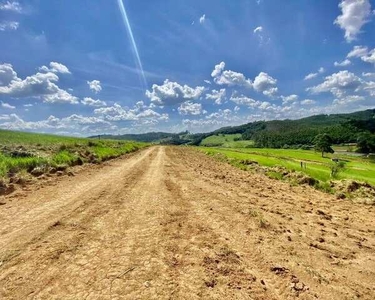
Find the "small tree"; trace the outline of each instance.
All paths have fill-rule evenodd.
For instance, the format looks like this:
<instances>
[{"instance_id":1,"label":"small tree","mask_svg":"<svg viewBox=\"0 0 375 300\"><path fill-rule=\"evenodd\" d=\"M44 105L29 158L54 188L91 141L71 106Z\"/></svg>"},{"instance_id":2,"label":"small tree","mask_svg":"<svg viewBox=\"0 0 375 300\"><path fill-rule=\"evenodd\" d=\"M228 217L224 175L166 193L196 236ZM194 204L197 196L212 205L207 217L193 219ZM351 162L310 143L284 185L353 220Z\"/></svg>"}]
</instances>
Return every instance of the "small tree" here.
<instances>
[{"instance_id":1,"label":"small tree","mask_svg":"<svg viewBox=\"0 0 375 300\"><path fill-rule=\"evenodd\" d=\"M375 135L373 135L369 133L363 133L358 137L357 142L358 152L362 153L366 153L366 154L370 153L375 152Z\"/></svg>"},{"instance_id":2,"label":"small tree","mask_svg":"<svg viewBox=\"0 0 375 300\"><path fill-rule=\"evenodd\" d=\"M331 164L331 177L336 178L338 178L339 173L345 169L345 162L341 161L337 161L339 162L334 162L332 166Z\"/></svg>"},{"instance_id":3,"label":"small tree","mask_svg":"<svg viewBox=\"0 0 375 300\"><path fill-rule=\"evenodd\" d=\"M332 141L331 137L327 134L320 134L315 137L314 142L315 150L320 152L322 153L322 157L324 157L324 153L334 153L334 151L332 148Z\"/></svg>"}]
</instances>

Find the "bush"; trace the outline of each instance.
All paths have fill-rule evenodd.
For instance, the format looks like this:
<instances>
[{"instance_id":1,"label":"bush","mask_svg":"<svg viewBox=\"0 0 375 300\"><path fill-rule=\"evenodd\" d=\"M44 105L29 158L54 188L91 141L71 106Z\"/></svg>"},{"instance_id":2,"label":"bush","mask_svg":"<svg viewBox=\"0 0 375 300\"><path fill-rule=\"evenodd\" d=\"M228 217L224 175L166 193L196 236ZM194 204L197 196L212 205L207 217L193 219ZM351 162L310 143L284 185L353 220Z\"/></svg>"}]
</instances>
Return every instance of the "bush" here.
<instances>
[{"instance_id":1,"label":"bush","mask_svg":"<svg viewBox=\"0 0 375 300\"><path fill-rule=\"evenodd\" d=\"M358 148L357 152L362 153L366 153L366 154L375 152L375 135L368 133L363 133L358 137L357 144Z\"/></svg>"},{"instance_id":2,"label":"bush","mask_svg":"<svg viewBox=\"0 0 375 300\"><path fill-rule=\"evenodd\" d=\"M68 149L68 146L65 144L61 144L59 147L59 151L64 151Z\"/></svg>"},{"instance_id":3,"label":"bush","mask_svg":"<svg viewBox=\"0 0 375 300\"><path fill-rule=\"evenodd\" d=\"M99 144L93 141L89 141L88 144L89 147L94 147L98 145Z\"/></svg>"},{"instance_id":4,"label":"bush","mask_svg":"<svg viewBox=\"0 0 375 300\"><path fill-rule=\"evenodd\" d=\"M329 182L318 182L313 186L317 189L323 192L333 194L334 192L334 191Z\"/></svg>"},{"instance_id":5,"label":"bush","mask_svg":"<svg viewBox=\"0 0 375 300\"><path fill-rule=\"evenodd\" d=\"M345 168L345 162L341 161L336 162L338 163L334 163L331 167L331 177L333 178L337 178L340 172L344 170Z\"/></svg>"}]
</instances>

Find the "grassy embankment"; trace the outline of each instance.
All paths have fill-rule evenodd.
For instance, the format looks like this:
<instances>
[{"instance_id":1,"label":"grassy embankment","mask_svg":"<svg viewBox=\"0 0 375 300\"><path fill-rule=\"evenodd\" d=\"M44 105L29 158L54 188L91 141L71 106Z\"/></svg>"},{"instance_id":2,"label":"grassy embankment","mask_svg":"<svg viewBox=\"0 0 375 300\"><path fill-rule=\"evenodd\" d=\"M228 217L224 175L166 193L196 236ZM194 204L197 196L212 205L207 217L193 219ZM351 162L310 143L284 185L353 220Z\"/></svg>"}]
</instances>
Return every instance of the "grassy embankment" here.
<instances>
[{"instance_id":1,"label":"grassy embankment","mask_svg":"<svg viewBox=\"0 0 375 300\"><path fill-rule=\"evenodd\" d=\"M149 144L137 142L117 141L107 140L103 141L81 138L66 137L60 136L19 132L0 130L0 178L4 179L18 173L25 174L29 173L38 168L42 171L48 172L49 168L58 167L62 169L65 167L87 163L85 162L98 163L145 147Z\"/></svg>"},{"instance_id":2,"label":"grassy embankment","mask_svg":"<svg viewBox=\"0 0 375 300\"><path fill-rule=\"evenodd\" d=\"M276 179L289 181L294 184L308 183L318 189L331 193L336 193L339 197L375 199L375 161L363 157L359 157L343 154L342 151L354 151L353 146L337 146L333 147L337 152L334 154L327 154L323 157L318 153L312 150L278 149L252 148L251 140L244 146L242 141L236 141L238 134L207 138L198 149L220 160L228 162L233 165L245 170L251 170L264 173L270 177ZM338 165L332 158L338 159L343 166L337 173L331 173ZM374 186L370 188L367 184ZM303 167L300 166L302 161Z\"/></svg>"},{"instance_id":3,"label":"grassy embankment","mask_svg":"<svg viewBox=\"0 0 375 300\"><path fill-rule=\"evenodd\" d=\"M209 147L218 147L218 146L226 148L244 148L253 145L253 141L236 140L240 138L241 138L241 134L219 134L217 135L213 135L208 137L203 140L202 141L200 145L202 146Z\"/></svg>"},{"instance_id":4,"label":"grassy embankment","mask_svg":"<svg viewBox=\"0 0 375 300\"><path fill-rule=\"evenodd\" d=\"M324 158L318 153L308 150L271 149L245 148L230 149L218 148L211 148L204 147L199 148L210 155L221 154L230 159L235 163L248 160L253 161L262 166L271 167L275 167L279 166L291 171L299 171L321 181L326 182L333 179L331 176L331 168L334 163L331 158L335 157L345 161L344 169L337 174L337 179L349 179L367 182L375 186L375 163L363 158L342 155L326 154ZM306 163L306 168L301 168L301 162Z\"/></svg>"}]
</instances>

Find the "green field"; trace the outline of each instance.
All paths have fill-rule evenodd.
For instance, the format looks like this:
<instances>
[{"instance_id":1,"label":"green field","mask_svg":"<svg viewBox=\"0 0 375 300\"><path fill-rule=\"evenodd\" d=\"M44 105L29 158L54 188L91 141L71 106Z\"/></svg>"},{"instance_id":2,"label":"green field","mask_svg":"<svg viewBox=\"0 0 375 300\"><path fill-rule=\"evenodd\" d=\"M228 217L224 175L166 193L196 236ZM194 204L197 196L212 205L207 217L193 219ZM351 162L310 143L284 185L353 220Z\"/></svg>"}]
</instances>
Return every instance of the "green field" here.
<instances>
[{"instance_id":1,"label":"green field","mask_svg":"<svg viewBox=\"0 0 375 300\"><path fill-rule=\"evenodd\" d=\"M66 167L81 164L88 162L97 163L134 151L149 145L145 143L124 141L100 140L102 141L90 139L67 137L52 135L39 134L19 132L0 130L0 178L6 178L10 175L22 172L27 173L37 168L47 171L50 167L64 166Z\"/></svg>"},{"instance_id":2,"label":"green field","mask_svg":"<svg viewBox=\"0 0 375 300\"><path fill-rule=\"evenodd\" d=\"M218 134L216 135L212 135L202 140L201 145L200 143L201 146L210 147L215 147L234 148L243 148L254 145L252 141L236 140L241 138L241 134Z\"/></svg>"},{"instance_id":3,"label":"green field","mask_svg":"<svg viewBox=\"0 0 375 300\"><path fill-rule=\"evenodd\" d=\"M234 161L240 161L249 160L257 162L260 166L273 167L280 166L289 170L300 171L316 179L326 182L332 179L331 174L331 168L335 163L331 158L337 158L345 162L345 166L343 170L339 172L336 179L351 179L369 183L375 186L375 163L367 159L359 157L354 157L346 155L327 155L323 158L320 153L309 150L270 149L246 148L229 149L223 148L218 148L200 147L199 149L210 155L220 154ZM301 167L301 162L306 163L306 169Z\"/></svg>"}]
</instances>

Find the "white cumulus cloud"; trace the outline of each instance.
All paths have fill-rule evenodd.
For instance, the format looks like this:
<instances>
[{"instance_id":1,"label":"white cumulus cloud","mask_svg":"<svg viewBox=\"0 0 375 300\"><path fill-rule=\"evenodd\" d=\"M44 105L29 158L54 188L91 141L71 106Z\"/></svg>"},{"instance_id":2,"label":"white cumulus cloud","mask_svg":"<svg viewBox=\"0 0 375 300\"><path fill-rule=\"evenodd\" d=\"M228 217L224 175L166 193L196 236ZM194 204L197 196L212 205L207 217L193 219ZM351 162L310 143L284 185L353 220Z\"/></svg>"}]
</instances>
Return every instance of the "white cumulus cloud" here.
<instances>
[{"instance_id":1,"label":"white cumulus cloud","mask_svg":"<svg viewBox=\"0 0 375 300\"><path fill-rule=\"evenodd\" d=\"M68 92L59 88L56 83L59 81L59 77L54 73L50 72L46 73L39 73L29 76L22 80L23 79L18 78L16 73L13 69L12 65L8 64L0 65L0 81L4 83L0 88L0 95L7 95L12 97L21 98L32 97L41 99L45 102L54 103L69 103L74 104L78 103L78 98L72 95Z\"/></svg>"},{"instance_id":2,"label":"white cumulus cloud","mask_svg":"<svg viewBox=\"0 0 375 300\"><path fill-rule=\"evenodd\" d=\"M361 59L365 62L370 63L375 65L375 49L371 50L368 54L369 55L362 56Z\"/></svg>"},{"instance_id":3,"label":"white cumulus cloud","mask_svg":"<svg viewBox=\"0 0 375 300\"><path fill-rule=\"evenodd\" d=\"M214 82L219 85L238 86L240 86L250 88L252 87L252 83L250 79L248 79L241 73L236 72L228 70L224 70L225 68L225 62L221 62L220 64L216 65L214 69L211 74L212 78L214 78Z\"/></svg>"},{"instance_id":4,"label":"white cumulus cloud","mask_svg":"<svg viewBox=\"0 0 375 300\"><path fill-rule=\"evenodd\" d=\"M316 104L316 101L314 100L308 99L304 99L306 100L301 101L301 105L311 105Z\"/></svg>"},{"instance_id":5,"label":"white cumulus cloud","mask_svg":"<svg viewBox=\"0 0 375 300\"><path fill-rule=\"evenodd\" d=\"M306 75L304 79L305 81L308 80L315 78L320 74L323 74L325 71L326 70L322 67L320 67L318 71L319 72L313 73L309 73L311 74Z\"/></svg>"},{"instance_id":6,"label":"white cumulus cloud","mask_svg":"<svg viewBox=\"0 0 375 300\"><path fill-rule=\"evenodd\" d=\"M13 21L4 21L6 22L1 22L0 25L0 31L2 31L13 30L13 31L18 29L19 27L19 22Z\"/></svg>"},{"instance_id":7,"label":"white cumulus cloud","mask_svg":"<svg viewBox=\"0 0 375 300\"><path fill-rule=\"evenodd\" d=\"M258 107L261 105L261 102L253 99L249 97L242 95L235 95L235 94L231 96L230 101L231 101L237 104L237 105L248 106L253 108Z\"/></svg>"},{"instance_id":8,"label":"white cumulus cloud","mask_svg":"<svg viewBox=\"0 0 375 300\"><path fill-rule=\"evenodd\" d=\"M259 33L263 31L263 27L261 26L259 26L255 28L253 32L255 33Z\"/></svg>"},{"instance_id":9,"label":"white cumulus cloud","mask_svg":"<svg viewBox=\"0 0 375 300\"><path fill-rule=\"evenodd\" d=\"M273 97L278 92L278 88L276 86L277 82L278 81L266 73L265 72L261 72L254 80L253 86L256 91L261 92L265 95L269 97Z\"/></svg>"},{"instance_id":10,"label":"white cumulus cloud","mask_svg":"<svg viewBox=\"0 0 375 300\"><path fill-rule=\"evenodd\" d=\"M84 105L87 106L98 107L107 106L106 102L98 99L97 100L93 99L90 97L86 97L80 102Z\"/></svg>"},{"instance_id":11,"label":"white cumulus cloud","mask_svg":"<svg viewBox=\"0 0 375 300\"><path fill-rule=\"evenodd\" d=\"M311 73L307 75L306 75L304 79L305 80L309 80L317 77L318 75L318 73Z\"/></svg>"},{"instance_id":12,"label":"white cumulus cloud","mask_svg":"<svg viewBox=\"0 0 375 300\"><path fill-rule=\"evenodd\" d=\"M16 114L11 114L2 120L7 122L0 123L0 127L5 129L14 130L41 131L49 131L53 132L62 131L71 133L76 132L82 135L83 132L87 133L104 132L102 131L113 129L113 125L109 122L99 118L93 117L88 117L80 115L74 114L67 117L62 118L58 118L54 116L51 116L44 120L36 121L26 121L24 120Z\"/></svg>"},{"instance_id":13,"label":"white cumulus cloud","mask_svg":"<svg viewBox=\"0 0 375 300\"><path fill-rule=\"evenodd\" d=\"M365 100L365 97L357 95L350 95L339 99L335 99L333 102L334 105L339 105L346 106L350 104L360 102Z\"/></svg>"},{"instance_id":14,"label":"white cumulus cloud","mask_svg":"<svg viewBox=\"0 0 375 300\"><path fill-rule=\"evenodd\" d=\"M347 58L352 58L354 57L359 58L367 55L368 53L368 48L363 46L355 46L352 51L349 52L347 56Z\"/></svg>"},{"instance_id":15,"label":"white cumulus cloud","mask_svg":"<svg viewBox=\"0 0 375 300\"><path fill-rule=\"evenodd\" d=\"M16 107L9 104L1 101L1 107L7 109L15 109Z\"/></svg>"},{"instance_id":16,"label":"white cumulus cloud","mask_svg":"<svg viewBox=\"0 0 375 300\"><path fill-rule=\"evenodd\" d=\"M284 105L290 103L292 103L298 101L299 98L298 95L294 94L287 96L281 96L281 97L283 104Z\"/></svg>"},{"instance_id":17,"label":"white cumulus cloud","mask_svg":"<svg viewBox=\"0 0 375 300\"><path fill-rule=\"evenodd\" d=\"M178 109L179 114L184 115L200 115L206 113L206 111L202 109L202 105L199 103L188 102L190 101L183 103L182 103Z\"/></svg>"},{"instance_id":18,"label":"white cumulus cloud","mask_svg":"<svg viewBox=\"0 0 375 300\"><path fill-rule=\"evenodd\" d=\"M142 123L144 119L148 119L152 123L154 124L158 122L164 120L165 122L169 118L168 114L161 114L151 109L146 107L142 101L138 101L132 109L127 108L120 105L116 103L112 106L99 108L94 110L94 113L109 121L136 121L134 122L142 121Z\"/></svg>"},{"instance_id":19,"label":"white cumulus cloud","mask_svg":"<svg viewBox=\"0 0 375 300\"><path fill-rule=\"evenodd\" d=\"M91 81L87 81L87 83L89 86L90 90L95 91L93 92L98 93L102 91L101 82L98 80L93 80Z\"/></svg>"},{"instance_id":20,"label":"white cumulus cloud","mask_svg":"<svg viewBox=\"0 0 375 300\"><path fill-rule=\"evenodd\" d=\"M363 82L358 76L346 70L344 70L326 77L324 82L316 86L306 89L315 94L325 92L330 92L337 97L343 97L349 92L359 91L363 83Z\"/></svg>"},{"instance_id":21,"label":"white cumulus cloud","mask_svg":"<svg viewBox=\"0 0 375 300\"><path fill-rule=\"evenodd\" d=\"M226 95L226 89L221 89L219 90L212 90L211 93L207 93L206 95L206 99L213 100L214 100L216 104L221 105L225 99Z\"/></svg>"},{"instance_id":22,"label":"white cumulus cloud","mask_svg":"<svg viewBox=\"0 0 375 300\"><path fill-rule=\"evenodd\" d=\"M200 24L204 24L206 20L206 16L204 13L200 18L199 20Z\"/></svg>"},{"instance_id":23,"label":"white cumulus cloud","mask_svg":"<svg viewBox=\"0 0 375 300\"><path fill-rule=\"evenodd\" d=\"M15 80L19 80L17 74L14 70L12 65L10 64L4 63L6 64L0 64L0 86L4 86L8 85L11 81Z\"/></svg>"},{"instance_id":24,"label":"white cumulus cloud","mask_svg":"<svg viewBox=\"0 0 375 300\"><path fill-rule=\"evenodd\" d=\"M68 68L64 65L60 63L56 62L50 62L50 67L48 68L47 66L43 66L39 68L40 71L45 72L59 73L64 74L71 74L71 73Z\"/></svg>"},{"instance_id":25,"label":"white cumulus cloud","mask_svg":"<svg viewBox=\"0 0 375 300\"><path fill-rule=\"evenodd\" d=\"M334 66L337 67L345 67L351 65L351 61L348 59L343 60L345 61L339 62L334 62Z\"/></svg>"},{"instance_id":26,"label":"white cumulus cloud","mask_svg":"<svg viewBox=\"0 0 375 300\"><path fill-rule=\"evenodd\" d=\"M19 13L22 12L22 7L19 2L15 1L7 1L3 3L0 3L0 10L6 11L10 11Z\"/></svg>"},{"instance_id":27,"label":"white cumulus cloud","mask_svg":"<svg viewBox=\"0 0 375 300\"><path fill-rule=\"evenodd\" d=\"M375 79L375 73L367 72L368 73L364 72L362 74L363 77L371 77L369 78L374 77Z\"/></svg>"},{"instance_id":28,"label":"white cumulus cloud","mask_svg":"<svg viewBox=\"0 0 375 300\"><path fill-rule=\"evenodd\" d=\"M353 57L354 58L359 58L363 61L369 63L375 64L375 49L369 51L368 47L362 46L355 46L353 49L347 56L349 58Z\"/></svg>"},{"instance_id":29,"label":"white cumulus cloud","mask_svg":"<svg viewBox=\"0 0 375 300\"><path fill-rule=\"evenodd\" d=\"M179 104L184 102L198 99L202 94L205 89L203 86L198 86L194 88L187 85L180 85L179 83L170 81L167 78L162 85L153 84L152 91L146 91L146 95L151 101L153 103L158 106Z\"/></svg>"},{"instance_id":30,"label":"white cumulus cloud","mask_svg":"<svg viewBox=\"0 0 375 300\"><path fill-rule=\"evenodd\" d=\"M338 16L334 23L338 25L342 29L345 31L345 38L347 42L351 42L355 40L360 32L363 25L368 22L368 20L371 14L371 6L369 0L342 0L338 7L342 10L342 14Z\"/></svg>"}]
</instances>

